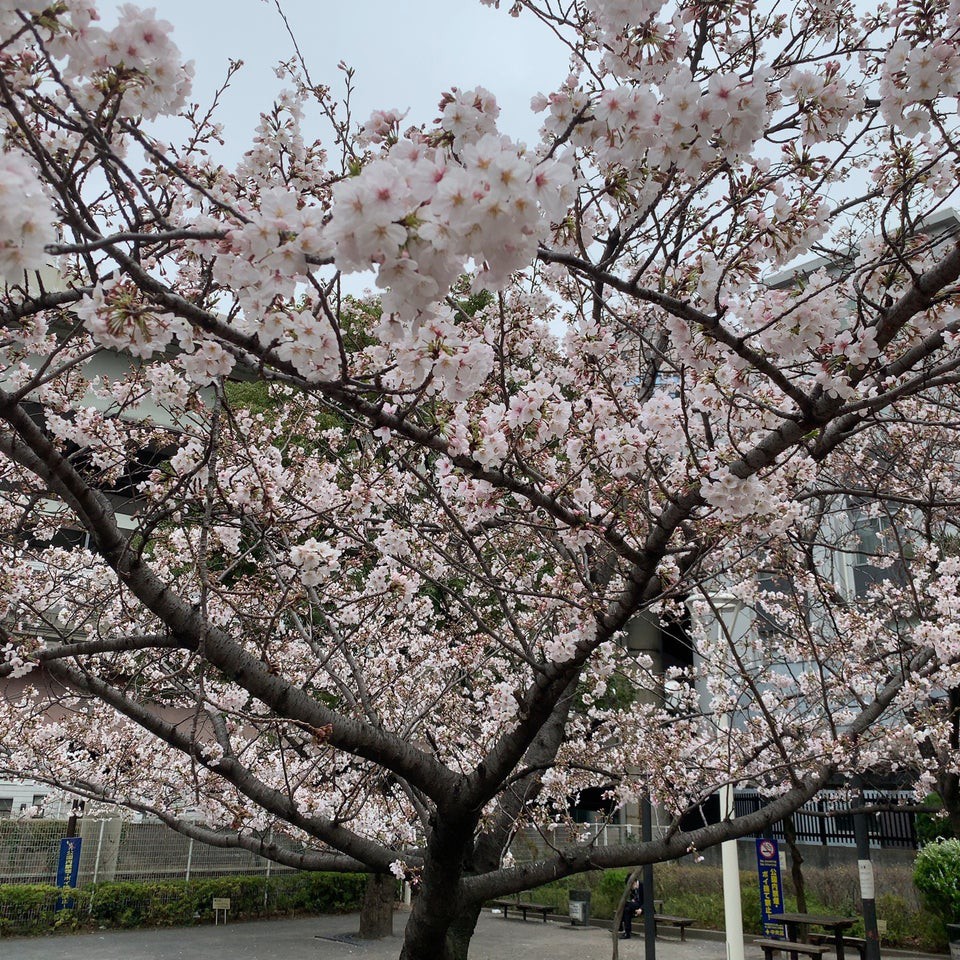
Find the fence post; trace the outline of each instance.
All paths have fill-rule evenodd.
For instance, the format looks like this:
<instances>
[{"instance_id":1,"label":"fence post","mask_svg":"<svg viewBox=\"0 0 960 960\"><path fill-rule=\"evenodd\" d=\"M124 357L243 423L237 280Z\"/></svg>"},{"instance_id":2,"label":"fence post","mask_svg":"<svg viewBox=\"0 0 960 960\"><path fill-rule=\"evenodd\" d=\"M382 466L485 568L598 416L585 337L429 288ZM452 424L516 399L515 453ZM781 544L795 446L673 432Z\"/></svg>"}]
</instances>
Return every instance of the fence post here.
<instances>
[{"instance_id":1,"label":"fence post","mask_svg":"<svg viewBox=\"0 0 960 960\"><path fill-rule=\"evenodd\" d=\"M92 884L96 885L98 879L105 825L106 821L101 819L96 853L92 879Z\"/></svg>"},{"instance_id":2,"label":"fence post","mask_svg":"<svg viewBox=\"0 0 960 960\"><path fill-rule=\"evenodd\" d=\"M268 858L264 858L267 860L266 867L266 881L264 887L264 896L263 900L264 910L266 913L268 902L268 897L269 883L271 872L272 860ZM268 841L272 839L272 828L269 829L268 836Z\"/></svg>"},{"instance_id":3,"label":"fence post","mask_svg":"<svg viewBox=\"0 0 960 960\"><path fill-rule=\"evenodd\" d=\"M190 881L192 862L193 846L194 842L193 838L189 838L187 859L185 875L185 883Z\"/></svg>"}]
</instances>

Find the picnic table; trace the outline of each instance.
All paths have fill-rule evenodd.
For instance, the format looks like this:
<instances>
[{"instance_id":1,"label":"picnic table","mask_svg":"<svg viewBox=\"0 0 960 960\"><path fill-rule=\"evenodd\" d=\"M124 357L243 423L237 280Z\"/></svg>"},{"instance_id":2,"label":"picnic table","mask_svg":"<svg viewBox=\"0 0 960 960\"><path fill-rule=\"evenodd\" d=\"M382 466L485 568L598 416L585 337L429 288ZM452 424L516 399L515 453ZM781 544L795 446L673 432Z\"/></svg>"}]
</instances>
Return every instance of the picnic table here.
<instances>
[{"instance_id":1,"label":"picnic table","mask_svg":"<svg viewBox=\"0 0 960 960\"><path fill-rule=\"evenodd\" d=\"M685 942L685 930L687 926L691 926L696 922L694 918L671 915L666 915L658 912L654 914L654 919L657 925L663 924L678 927L680 932L680 938L681 942Z\"/></svg>"},{"instance_id":2,"label":"picnic table","mask_svg":"<svg viewBox=\"0 0 960 960\"><path fill-rule=\"evenodd\" d=\"M789 941L799 941L801 930L810 926L818 926L832 934L836 952L837 960L845 960L844 947L844 932L856 923L857 918L801 913L793 913L785 912L781 914L772 914L769 919L773 922L783 922L787 928Z\"/></svg>"}]
</instances>

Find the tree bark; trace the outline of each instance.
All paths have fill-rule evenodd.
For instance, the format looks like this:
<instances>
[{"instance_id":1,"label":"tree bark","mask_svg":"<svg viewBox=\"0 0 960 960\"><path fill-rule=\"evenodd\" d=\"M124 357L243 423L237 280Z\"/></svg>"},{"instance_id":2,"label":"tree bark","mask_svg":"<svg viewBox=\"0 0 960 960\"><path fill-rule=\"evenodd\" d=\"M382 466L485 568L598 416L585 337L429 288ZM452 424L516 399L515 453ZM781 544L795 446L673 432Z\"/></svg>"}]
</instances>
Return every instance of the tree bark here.
<instances>
[{"instance_id":1,"label":"tree bark","mask_svg":"<svg viewBox=\"0 0 960 960\"><path fill-rule=\"evenodd\" d=\"M792 814L783 820L785 840L790 851L791 869L791 875L794 885L797 903L797 912L807 913L807 906L805 890L805 882L802 870L802 865L804 861L797 844L794 818Z\"/></svg>"},{"instance_id":2,"label":"tree bark","mask_svg":"<svg viewBox=\"0 0 960 960\"><path fill-rule=\"evenodd\" d=\"M633 886L644 872L642 867L633 870L629 875L620 898L611 923L612 945L612 960L619 960L619 934L626 903Z\"/></svg>"},{"instance_id":3,"label":"tree bark","mask_svg":"<svg viewBox=\"0 0 960 960\"><path fill-rule=\"evenodd\" d=\"M784 831L784 837L790 853L791 876L795 891L797 906L797 912L808 913L805 888L805 880L802 870L803 858L796 841L795 819L792 814L783 819ZM809 939L809 928L805 925L801 925L798 936L801 942L807 943Z\"/></svg>"},{"instance_id":4,"label":"tree bark","mask_svg":"<svg viewBox=\"0 0 960 960\"><path fill-rule=\"evenodd\" d=\"M433 898L422 889L414 900L413 907L406 927L400 960L467 960L469 947L482 907L480 903L459 903L438 913L429 909L428 900ZM447 900L456 900L456 893L451 893Z\"/></svg>"},{"instance_id":5,"label":"tree bark","mask_svg":"<svg viewBox=\"0 0 960 960\"><path fill-rule=\"evenodd\" d=\"M391 874L371 874L368 878L361 910L359 933L358 937L362 940L373 940L393 936L393 915L397 881Z\"/></svg>"},{"instance_id":6,"label":"tree bark","mask_svg":"<svg viewBox=\"0 0 960 960\"><path fill-rule=\"evenodd\" d=\"M447 935L447 960L467 960L469 947L481 910L481 904L473 904L471 905L463 906L451 925Z\"/></svg>"},{"instance_id":7,"label":"tree bark","mask_svg":"<svg viewBox=\"0 0 960 960\"><path fill-rule=\"evenodd\" d=\"M438 818L431 823L421 880L405 930L401 960L465 960L470 941L482 902L463 898L460 882L472 853L474 822L445 823Z\"/></svg>"},{"instance_id":8,"label":"tree bark","mask_svg":"<svg viewBox=\"0 0 960 960\"><path fill-rule=\"evenodd\" d=\"M944 809L954 836L960 837L960 776L948 769L944 769L939 778L938 789ZM950 747L955 754L960 748L960 688L955 687L948 691L949 718L950 728Z\"/></svg>"}]
</instances>

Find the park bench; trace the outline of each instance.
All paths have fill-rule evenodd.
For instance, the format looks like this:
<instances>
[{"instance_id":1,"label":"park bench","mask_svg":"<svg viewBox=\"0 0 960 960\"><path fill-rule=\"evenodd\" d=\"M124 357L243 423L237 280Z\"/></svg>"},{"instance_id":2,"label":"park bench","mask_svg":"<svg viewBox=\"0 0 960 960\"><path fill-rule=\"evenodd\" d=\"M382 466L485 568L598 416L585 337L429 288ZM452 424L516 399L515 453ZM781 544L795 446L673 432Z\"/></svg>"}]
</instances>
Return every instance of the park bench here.
<instances>
[{"instance_id":1,"label":"park bench","mask_svg":"<svg viewBox=\"0 0 960 960\"><path fill-rule=\"evenodd\" d=\"M540 913L544 923L547 923L548 914L554 912L556 908L552 905L532 903L509 899L491 900L491 906L502 909L504 918L507 919L508 915L508 910L512 909L520 911L522 915L522 919L526 921L528 912Z\"/></svg>"},{"instance_id":2,"label":"park bench","mask_svg":"<svg viewBox=\"0 0 960 960\"><path fill-rule=\"evenodd\" d=\"M865 960L866 956L866 940L862 938L844 936L842 940L845 948L855 948L858 952L861 960ZM809 936L810 942L816 944L823 944L830 946L834 944L835 940L833 935L826 933L811 933Z\"/></svg>"},{"instance_id":3,"label":"park bench","mask_svg":"<svg viewBox=\"0 0 960 960\"><path fill-rule=\"evenodd\" d=\"M829 946L795 942L783 940L761 939L753 942L763 950L765 960L773 960L773 953L782 951L790 954L792 960L798 960L798 955L802 954L816 958L820 958L829 951Z\"/></svg>"},{"instance_id":4,"label":"park bench","mask_svg":"<svg viewBox=\"0 0 960 960\"><path fill-rule=\"evenodd\" d=\"M680 938L681 942L685 942L685 930L687 926L691 926L695 922L694 918L682 917L658 913L654 913L654 918L658 926L662 924L671 926L678 927L680 931Z\"/></svg>"}]
</instances>

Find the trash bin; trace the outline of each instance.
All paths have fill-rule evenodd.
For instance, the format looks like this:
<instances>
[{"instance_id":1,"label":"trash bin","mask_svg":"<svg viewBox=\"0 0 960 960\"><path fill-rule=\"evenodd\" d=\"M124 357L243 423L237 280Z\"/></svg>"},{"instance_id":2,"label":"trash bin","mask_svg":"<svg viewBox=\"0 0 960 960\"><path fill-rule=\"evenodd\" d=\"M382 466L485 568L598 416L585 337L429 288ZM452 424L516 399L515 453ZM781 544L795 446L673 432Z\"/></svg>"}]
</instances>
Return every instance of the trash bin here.
<instances>
[{"instance_id":1,"label":"trash bin","mask_svg":"<svg viewBox=\"0 0 960 960\"><path fill-rule=\"evenodd\" d=\"M575 890L571 889L568 894L569 898L569 916L573 925L588 925L590 917L590 906L591 894L589 890Z\"/></svg>"},{"instance_id":2,"label":"trash bin","mask_svg":"<svg viewBox=\"0 0 960 960\"><path fill-rule=\"evenodd\" d=\"M960 924L956 924L948 923L946 926L949 944L950 954L951 960L960 960Z\"/></svg>"}]
</instances>

